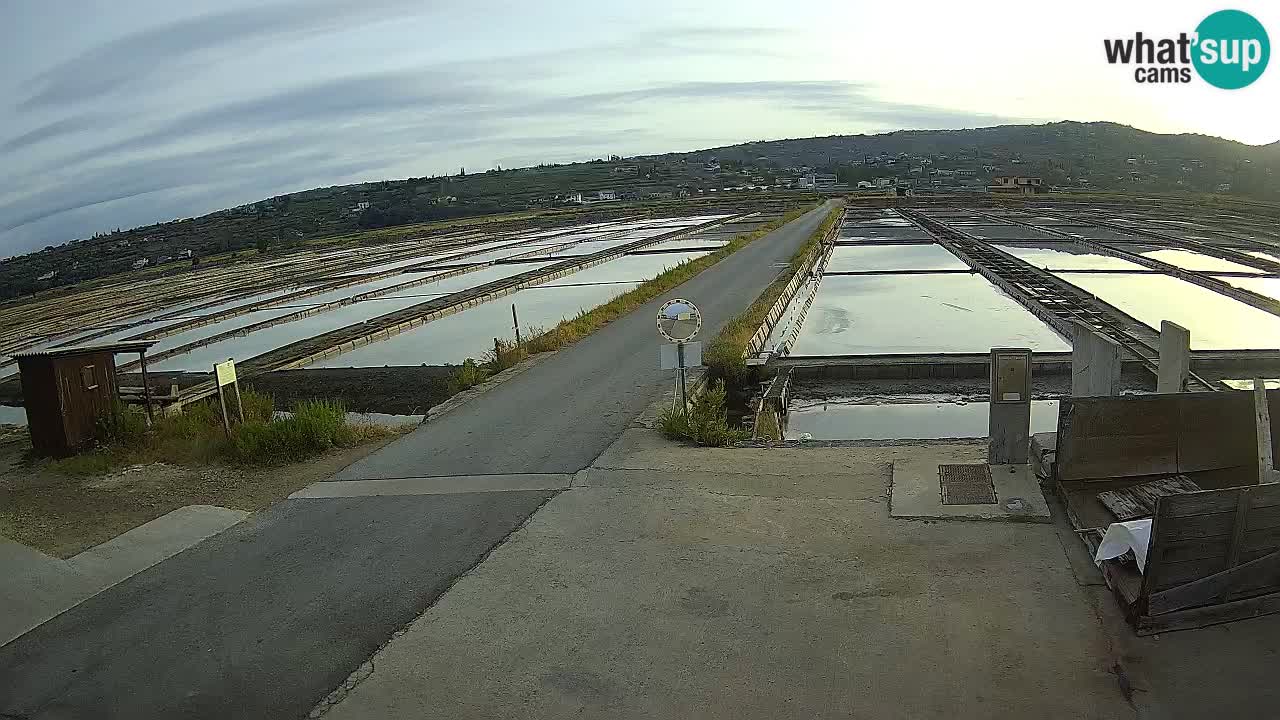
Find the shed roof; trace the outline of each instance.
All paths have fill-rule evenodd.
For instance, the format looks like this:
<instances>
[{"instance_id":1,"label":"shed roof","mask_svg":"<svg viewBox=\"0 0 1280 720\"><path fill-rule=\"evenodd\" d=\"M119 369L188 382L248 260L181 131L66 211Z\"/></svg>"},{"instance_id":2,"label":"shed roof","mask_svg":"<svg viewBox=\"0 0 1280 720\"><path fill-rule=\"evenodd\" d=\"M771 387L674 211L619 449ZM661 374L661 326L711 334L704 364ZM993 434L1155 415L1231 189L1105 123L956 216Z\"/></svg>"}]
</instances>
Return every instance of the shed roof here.
<instances>
[{"instance_id":1,"label":"shed roof","mask_svg":"<svg viewBox=\"0 0 1280 720\"><path fill-rule=\"evenodd\" d=\"M25 358L46 358L65 357L106 352L117 353L143 352L149 349L159 341L156 340L136 340L94 345L85 345L57 348L50 348L16 353L14 357L18 359Z\"/></svg>"}]
</instances>

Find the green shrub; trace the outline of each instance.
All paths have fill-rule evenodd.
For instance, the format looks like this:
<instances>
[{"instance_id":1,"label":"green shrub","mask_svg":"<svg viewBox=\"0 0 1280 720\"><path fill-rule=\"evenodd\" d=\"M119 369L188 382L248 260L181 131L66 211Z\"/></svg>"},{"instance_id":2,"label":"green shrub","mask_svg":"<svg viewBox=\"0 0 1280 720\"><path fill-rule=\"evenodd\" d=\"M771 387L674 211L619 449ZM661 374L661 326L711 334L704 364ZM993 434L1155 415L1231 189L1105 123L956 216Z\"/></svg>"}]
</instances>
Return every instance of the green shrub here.
<instances>
[{"instance_id":1,"label":"green shrub","mask_svg":"<svg viewBox=\"0 0 1280 720\"><path fill-rule=\"evenodd\" d=\"M472 359L468 358L454 370L449 379L449 391L451 395L468 389L484 381L488 376L487 371Z\"/></svg>"},{"instance_id":2,"label":"green shrub","mask_svg":"<svg viewBox=\"0 0 1280 720\"><path fill-rule=\"evenodd\" d=\"M329 401L306 401L295 406L291 416L276 419L266 422L254 422L233 426L231 446L234 457L242 462L268 465L283 464L307 459L334 447L349 445L356 439L355 432L347 425L345 409L341 404Z\"/></svg>"},{"instance_id":3,"label":"green shrub","mask_svg":"<svg viewBox=\"0 0 1280 720\"><path fill-rule=\"evenodd\" d=\"M145 415L141 410L126 405L118 401L114 401L108 410L96 419L95 438L99 444L112 445L123 445L133 443L144 436L147 428Z\"/></svg>"},{"instance_id":4,"label":"green shrub","mask_svg":"<svg viewBox=\"0 0 1280 720\"><path fill-rule=\"evenodd\" d=\"M199 464L229 459L248 464L279 465L308 459L335 447L345 447L398 434L396 430L374 425L353 425L347 421L344 406L337 402L317 400L298 403L288 417L274 418L274 400L268 395L246 389L242 391L245 422L240 424L233 395L228 409L233 419L230 439L225 431L218 400L212 399L187 405L182 413L157 417L149 431L146 426L145 415L139 407L115 406L98 421L99 439L97 449L65 459L50 461L49 469L65 475L89 475L100 474L128 464L159 462L182 464Z\"/></svg>"},{"instance_id":5,"label":"green shrub","mask_svg":"<svg viewBox=\"0 0 1280 720\"><path fill-rule=\"evenodd\" d=\"M721 447L747 438L749 434L728 424L726 405L726 390L723 381L716 381L694 401L687 415L682 409L664 410L660 420L660 429L668 438L689 441L705 446Z\"/></svg>"},{"instance_id":6,"label":"green shrub","mask_svg":"<svg viewBox=\"0 0 1280 720\"><path fill-rule=\"evenodd\" d=\"M548 331L532 330L527 334L526 348L529 353L552 351L573 343L678 286L747 245L808 212L814 206L808 206L791 211L753 231L733 238L729 243L713 252L696 259L683 262L671 267L627 292L598 307L581 312L573 318L564 320Z\"/></svg>"},{"instance_id":7,"label":"green shrub","mask_svg":"<svg viewBox=\"0 0 1280 720\"><path fill-rule=\"evenodd\" d=\"M791 258L788 270L766 288L745 312L729 320L706 346L702 357L711 378L721 380L735 388L747 388L759 381L760 369L746 365L744 355L748 344L790 281L799 270L809 255L818 249L824 236L841 217L842 208L834 207L828 213L825 219L796 251Z\"/></svg>"},{"instance_id":8,"label":"green shrub","mask_svg":"<svg viewBox=\"0 0 1280 720\"><path fill-rule=\"evenodd\" d=\"M275 411L274 399L271 395L259 392L251 388L244 388L241 393L241 397L244 407L244 422L265 422L271 420ZM229 403L229 411L236 417L234 407L234 393Z\"/></svg>"},{"instance_id":9,"label":"green shrub","mask_svg":"<svg viewBox=\"0 0 1280 720\"><path fill-rule=\"evenodd\" d=\"M491 373L496 373L509 368L517 364L529 356L529 351L524 343L518 344L513 341L497 339L494 349L486 352L483 358L483 365Z\"/></svg>"}]
</instances>

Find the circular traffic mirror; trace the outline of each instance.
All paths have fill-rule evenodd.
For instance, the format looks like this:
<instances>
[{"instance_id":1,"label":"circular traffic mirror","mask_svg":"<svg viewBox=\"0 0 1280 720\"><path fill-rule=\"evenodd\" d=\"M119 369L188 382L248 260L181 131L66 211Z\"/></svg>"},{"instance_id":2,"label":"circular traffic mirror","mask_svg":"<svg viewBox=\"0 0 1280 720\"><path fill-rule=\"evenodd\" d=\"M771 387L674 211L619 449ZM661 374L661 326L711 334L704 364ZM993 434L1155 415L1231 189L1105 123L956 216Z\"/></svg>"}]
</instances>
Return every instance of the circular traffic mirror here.
<instances>
[{"instance_id":1,"label":"circular traffic mirror","mask_svg":"<svg viewBox=\"0 0 1280 720\"><path fill-rule=\"evenodd\" d=\"M660 335L671 342L687 342L698 334L701 324L701 315L697 307L687 300L681 299L673 299L663 304L657 315L657 327Z\"/></svg>"}]
</instances>

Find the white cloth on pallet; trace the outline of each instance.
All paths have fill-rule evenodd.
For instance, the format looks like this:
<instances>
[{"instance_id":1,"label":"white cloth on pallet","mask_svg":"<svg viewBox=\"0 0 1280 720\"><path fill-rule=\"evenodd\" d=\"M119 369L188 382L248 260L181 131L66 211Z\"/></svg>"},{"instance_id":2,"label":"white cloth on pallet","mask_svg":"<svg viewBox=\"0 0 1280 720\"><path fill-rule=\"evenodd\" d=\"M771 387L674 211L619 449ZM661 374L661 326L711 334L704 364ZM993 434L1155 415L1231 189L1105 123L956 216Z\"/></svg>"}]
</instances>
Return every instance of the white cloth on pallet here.
<instances>
[{"instance_id":1,"label":"white cloth on pallet","mask_svg":"<svg viewBox=\"0 0 1280 720\"><path fill-rule=\"evenodd\" d=\"M1110 524L1095 555L1095 563L1099 565L1105 560L1119 557L1129 550L1133 550L1139 571L1144 572L1151 532L1152 520L1144 519Z\"/></svg>"}]
</instances>

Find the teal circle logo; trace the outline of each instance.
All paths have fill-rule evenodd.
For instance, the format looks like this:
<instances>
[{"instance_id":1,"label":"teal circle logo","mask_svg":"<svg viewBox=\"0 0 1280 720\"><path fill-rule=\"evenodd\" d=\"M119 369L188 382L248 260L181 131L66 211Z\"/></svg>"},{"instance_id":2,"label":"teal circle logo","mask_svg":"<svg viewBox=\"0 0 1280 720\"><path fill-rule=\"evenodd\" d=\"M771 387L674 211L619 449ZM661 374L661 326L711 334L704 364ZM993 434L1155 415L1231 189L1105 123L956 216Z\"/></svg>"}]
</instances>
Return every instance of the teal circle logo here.
<instances>
[{"instance_id":1,"label":"teal circle logo","mask_svg":"<svg viewBox=\"0 0 1280 720\"><path fill-rule=\"evenodd\" d=\"M1261 75L1269 61L1269 38L1262 24L1251 15L1240 10L1222 10L1207 16L1196 28L1198 38L1192 60L1199 75L1208 83L1222 89L1238 89L1249 85Z\"/></svg>"}]
</instances>

